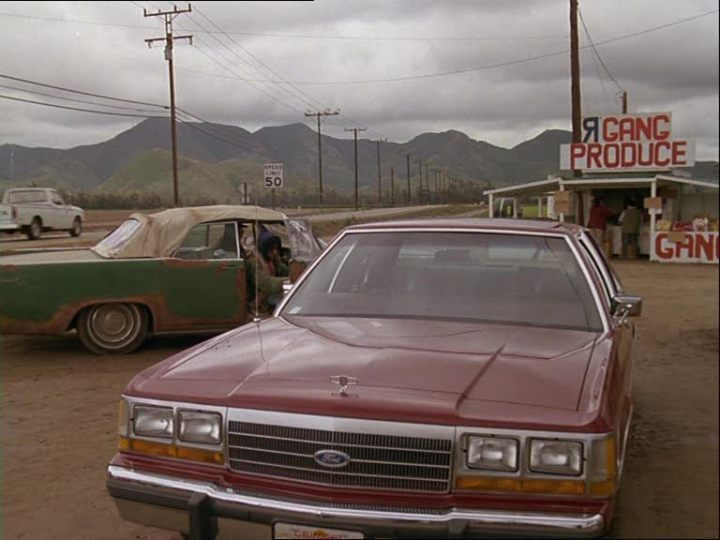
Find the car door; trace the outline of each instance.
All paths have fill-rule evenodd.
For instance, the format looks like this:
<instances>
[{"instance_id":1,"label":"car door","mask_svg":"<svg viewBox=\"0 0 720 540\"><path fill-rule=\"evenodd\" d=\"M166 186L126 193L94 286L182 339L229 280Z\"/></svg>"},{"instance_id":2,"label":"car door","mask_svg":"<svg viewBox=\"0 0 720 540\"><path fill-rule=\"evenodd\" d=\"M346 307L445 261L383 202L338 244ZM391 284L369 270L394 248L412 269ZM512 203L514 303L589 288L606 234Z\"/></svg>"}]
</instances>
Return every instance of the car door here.
<instances>
[{"instance_id":1,"label":"car door","mask_svg":"<svg viewBox=\"0 0 720 540\"><path fill-rule=\"evenodd\" d=\"M246 285L244 262L240 255L239 226L236 221L201 223L191 229L173 256L160 261L160 287L165 309L157 318L156 325L159 331L188 330L209 330L229 328L245 322L247 318Z\"/></svg>"},{"instance_id":2,"label":"car door","mask_svg":"<svg viewBox=\"0 0 720 540\"><path fill-rule=\"evenodd\" d=\"M49 203L48 213L51 215L51 222L50 226L55 229L70 229L72 225L72 217L70 214L70 207L65 202L58 192L52 190L48 191Z\"/></svg>"}]
</instances>

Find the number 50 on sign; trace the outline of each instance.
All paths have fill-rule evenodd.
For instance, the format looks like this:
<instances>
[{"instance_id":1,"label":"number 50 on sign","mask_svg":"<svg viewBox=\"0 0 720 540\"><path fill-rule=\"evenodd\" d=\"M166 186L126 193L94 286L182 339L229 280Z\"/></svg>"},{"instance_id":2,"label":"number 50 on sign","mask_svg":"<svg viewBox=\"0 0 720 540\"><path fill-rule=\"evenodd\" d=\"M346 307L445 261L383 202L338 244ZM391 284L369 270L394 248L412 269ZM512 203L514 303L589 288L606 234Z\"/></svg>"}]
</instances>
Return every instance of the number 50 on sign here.
<instances>
[{"instance_id":1,"label":"number 50 on sign","mask_svg":"<svg viewBox=\"0 0 720 540\"><path fill-rule=\"evenodd\" d=\"M273 164L264 164L264 186L267 188L283 188L283 164L279 163Z\"/></svg>"}]
</instances>

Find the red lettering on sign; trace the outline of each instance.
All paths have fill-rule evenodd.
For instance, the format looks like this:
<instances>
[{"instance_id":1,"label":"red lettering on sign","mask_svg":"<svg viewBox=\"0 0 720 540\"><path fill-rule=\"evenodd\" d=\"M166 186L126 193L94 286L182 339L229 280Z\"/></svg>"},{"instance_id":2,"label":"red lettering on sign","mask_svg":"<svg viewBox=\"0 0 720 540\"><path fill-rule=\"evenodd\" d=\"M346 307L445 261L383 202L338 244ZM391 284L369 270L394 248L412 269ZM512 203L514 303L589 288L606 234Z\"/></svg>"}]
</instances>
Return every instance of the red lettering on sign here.
<instances>
[{"instance_id":1,"label":"red lettering on sign","mask_svg":"<svg viewBox=\"0 0 720 540\"><path fill-rule=\"evenodd\" d=\"M591 168L594 166L598 168L602 168L602 164L600 160L602 153L602 145L598 143L591 143L587 145L587 167Z\"/></svg>"},{"instance_id":2,"label":"red lettering on sign","mask_svg":"<svg viewBox=\"0 0 720 540\"><path fill-rule=\"evenodd\" d=\"M670 157L660 158L661 150L665 149L665 152L661 152L664 156L668 156L671 148L671 144L666 141L661 141L654 144L654 150L653 155L655 164L662 167L670 165Z\"/></svg>"},{"instance_id":3,"label":"red lettering on sign","mask_svg":"<svg viewBox=\"0 0 720 540\"><path fill-rule=\"evenodd\" d=\"M605 168L614 168L618 167L620 160L619 149L619 145L615 144L605 145L603 155L603 159L605 163Z\"/></svg>"},{"instance_id":4,"label":"red lettering on sign","mask_svg":"<svg viewBox=\"0 0 720 540\"><path fill-rule=\"evenodd\" d=\"M667 140L670 136L670 119L668 115L664 114L661 114L653 117L653 139L660 140Z\"/></svg>"},{"instance_id":5,"label":"red lettering on sign","mask_svg":"<svg viewBox=\"0 0 720 540\"><path fill-rule=\"evenodd\" d=\"M714 260L715 256L714 249L714 245L711 237L701 234L695 234L695 258L704 258L709 261Z\"/></svg>"},{"instance_id":6,"label":"red lettering on sign","mask_svg":"<svg viewBox=\"0 0 720 540\"><path fill-rule=\"evenodd\" d=\"M655 244L655 251L658 257L661 259L667 260L673 258L674 252L673 248L666 248L663 242L667 237L667 233L661 232L656 235Z\"/></svg>"},{"instance_id":7,"label":"red lettering on sign","mask_svg":"<svg viewBox=\"0 0 720 540\"><path fill-rule=\"evenodd\" d=\"M641 118L642 117L636 119L636 137L639 141L641 139L645 139L649 140L652 139L653 130L652 129L652 121L651 117Z\"/></svg>"},{"instance_id":8,"label":"red lettering on sign","mask_svg":"<svg viewBox=\"0 0 720 540\"><path fill-rule=\"evenodd\" d=\"M613 117L605 117L603 120L603 140L607 142L612 142L618 140L618 136L617 129L618 122L617 118ZM615 128L611 128L611 124L613 124Z\"/></svg>"},{"instance_id":9,"label":"red lettering on sign","mask_svg":"<svg viewBox=\"0 0 720 540\"><path fill-rule=\"evenodd\" d=\"M672 141L672 164L678 166L687 164L686 153L686 149L687 141Z\"/></svg>"},{"instance_id":10,"label":"red lettering on sign","mask_svg":"<svg viewBox=\"0 0 720 540\"><path fill-rule=\"evenodd\" d=\"M675 247L675 255L677 259L682 257L681 251L684 250L687 252L687 257L692 259L694 251L694 238L692 234L685 234L684 238L682 242L676 242Z\"/></svg>"},{"instance_id":11,"label":"red lettering on sign","mask_svg":"<svg viewBox=\"0 0 720 540\"><path fill-rule=\"evenodd\" d=\"M621 144L621 163L622 167L632 167L636 165L636 158L637 148L638 144L627 142Z\"/></svg>"},{"instance_id":12,"label":"red lettering on sign","mask_svg":"<svg viewBox=\"0 0 720 540\"><path fill-rule=\"evenodd\" d=\"M587 149L585 144L578 143L574 143L570 145L571 159L571 169L583 168L576 165L576 159L585 157Z\"/></svg>"},{"instance_id":13,"label":"red lettering on sign","mask_svg":"<svg viewBox=\"0 0 720 540\"><path fill-rule=\"evenodd\" d=\"M635 123L634 118L628 117L630 118L624 118L620 121L619 132L619 137L620 141L631 141L635 139Z\"/></svg>"},{"instance_id":14,"label":"red lettering on sign","mask_svg":"<svg viewBox=\"0 0 720 540\"><path fill-rule=\"evenodd\" d=\"M652 143L649 144L641 144L638 153L638 165L643 166L653 166L653 147Z\"/></svg>"}]
</instances>

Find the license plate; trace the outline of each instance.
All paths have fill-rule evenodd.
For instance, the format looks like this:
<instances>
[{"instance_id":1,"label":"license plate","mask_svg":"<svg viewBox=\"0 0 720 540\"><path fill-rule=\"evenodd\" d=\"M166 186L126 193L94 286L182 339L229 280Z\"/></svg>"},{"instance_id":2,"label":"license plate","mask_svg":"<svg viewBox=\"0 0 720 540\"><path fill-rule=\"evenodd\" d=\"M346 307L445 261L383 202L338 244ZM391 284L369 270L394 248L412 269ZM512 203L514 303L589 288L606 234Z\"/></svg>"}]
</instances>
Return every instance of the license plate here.
<instances>
[{"instance_id":1,"label":"license plate","mask_svg":"<svg viewBox=\"0 0 720 540\"><path fill-rule=\"evenodd\" d=\"M361 532L325 528L285 523L275 523L273 529L273 539L307 540L354 539L363 539L364 535Z\"/></svg>"}]
</instances>

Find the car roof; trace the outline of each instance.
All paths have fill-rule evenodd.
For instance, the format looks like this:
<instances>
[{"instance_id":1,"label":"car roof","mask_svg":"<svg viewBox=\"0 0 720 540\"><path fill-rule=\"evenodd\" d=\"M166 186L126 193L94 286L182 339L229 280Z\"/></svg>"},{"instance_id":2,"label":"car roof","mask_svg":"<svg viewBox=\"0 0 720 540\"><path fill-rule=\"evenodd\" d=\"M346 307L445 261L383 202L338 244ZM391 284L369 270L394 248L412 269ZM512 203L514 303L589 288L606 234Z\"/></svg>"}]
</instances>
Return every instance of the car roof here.
<instances>
[{"instance_id":1,"label":"car roof","mask_svg":"<svg viewBox=\"0 0 720 540\"><path fill-rule=\"evenodd\" d=\"M141 225L127 240L116 246L109 247L101 242L92 249L104 258L168 257L172 255L193 227L202 223L225 221L258 221L266 223L282 223L286 217L282 212L256 206L236 205L214 205L212 206L173 208L152 214L134 213L129 219L138 221Z\"/></svg>"},{"instance_id":2,"label":"car roof","mask_svg":"<svg viewBox=\"0 0 720 540\"><path fill-rule=\"evenodd\" d=\"M555 234L572 234L583 228L572 224L552 220L532 219L506 219L484 218L453 218L443 217L441 218L422 218L386 221L355 225L345 228L348 232L360 230L395 229L423 228L446 229L450 231L454 229L481 229L485 230L490 229L522 233L527 232L537 233L544 232Z\"/></svg>"}]
</instances>

